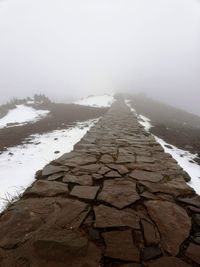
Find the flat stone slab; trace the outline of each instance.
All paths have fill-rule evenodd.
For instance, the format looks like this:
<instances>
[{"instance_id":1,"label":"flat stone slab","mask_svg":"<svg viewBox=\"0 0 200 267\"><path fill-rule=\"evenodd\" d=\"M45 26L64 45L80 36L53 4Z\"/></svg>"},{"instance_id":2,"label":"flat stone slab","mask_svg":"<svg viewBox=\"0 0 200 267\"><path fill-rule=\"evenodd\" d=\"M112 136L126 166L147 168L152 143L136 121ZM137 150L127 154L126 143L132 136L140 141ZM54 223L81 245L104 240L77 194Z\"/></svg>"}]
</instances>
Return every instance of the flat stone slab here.
<instances>
[{"instance_id":1,"label":"flat stone slab","mask_svg":"<svg viewBox=\"0 0 200 267\"><path fill-rule=\"evenodd\" d=\"M104 256L116 259L124 260L126 261L139 262L140 258L139 252L138 248L134 245L132 235L132 231L128 230L126 231L118 231L106 232L102 233L106 246L105 252Z\"/></svg>"},{"instance_id":2,"label":"flat stone slab","mask_svg":"<svg viewBox=\"0 0 200 267\"><path fill-rule=\"evenodd\" d=\"M184 209L177 205L171 202L165 201L153 200L145 202L145 205L152 219L156 224L160 233L161 242L161 246L171 255L176 256L179 252L180 246L188 237L190 233L191 227L191 220Z\"/></svg>"},{"instance_id":3,"label":"flat stone slab","mask_svg":"<svg viewBox=\"0 0 200 267\"><path fill-rule=\"evenodd\" d=\"M194 190L189 186L186 183L183 178L177 178L170 181L157 183L153 182L155 183L144 181L139 181L139 183L145 187L149 192L154 193L164 193L177 197L185 195L189 195L194 193Z\"/></svg>"},{"instance_id":4,"label":"flat stone slab","mask_svg":"<svg viewBox=\"0 0 200 267\"><path fill-rule=\"evenodd\" d=\"M132 181L128 179L122 178L116 178L116 179L104 181L103 189L102 190L99 194L97 199L108 203L120 209L121 209L131 204L140 199L140 198L136 190L136 184Z\"/></svg>"},{"instance_id":5,"label":"flat stone slab","mask_svg":"<svg viewBox=\"0 0 200 267\"><path fill-rule=\"evenodd\" d=\"M104 166L99 169L98 174L104 175L105 174L110 171L110 168L106 167L108 166Z\"/></svg>"},{"instance_id":6,"label":"flat stone slab","mask_svg":"<svg viewBox=\"0 0 200 267\"><path fill-rule=\"evenodd\" d=\"M142 265L137 263L131 263L127 264L117 265L116 267L142 267ZM115 267L115 264L114 266Z\"/></svg>"},{"instance_id":7,"label":"flat stone slab","mask_svg":"<svg viewBox=\"0 0 200 267\"><path fill-rule=\"evenodd\" d=\"M55 218L55 224L60 227L66 229L70 230L74 229L78 229L81 225L83 221L86 217L88 214L90 210L90 207L85 203L77 200L67 199L63 199L59 199L56 203L58 204L60 208L59 209L54 216Z\"/></svg>"},{"instance_id":8,"label":"flat stone slab","mask_svg":"<svg viewBox=\"0 0 200 267\"><path fill-rule=\"evenodd\" d=\"M119 174L124 175L128 173L129 171L127 167L123 165L115 164L107 164L107 165L109 168L119 172Z\"/></svg>"},{"instance_id":9,"label":"flat stone slab","mask_svg":"<svg viewBox=\"0 0 200 267\"><path fill-rule=\"evenodd\" d=\"M80 156L76 156L72 158L65 161L64 164L64 165L69 166L73 166L74 163L74 166L79 165L83 165L92 164L96 163L97 160L95 156L86 154L84 154Z\"/></svg>"},{"instance_id":10,"label":"flat stone slab","mask_svg":"<svg viewBox=\"0 0 200 267\"><path fill-rule=\"evenodd\" d=\"M37 253L41 257L47 259L63 261L67 260L67 258L71 255L81 256L80 255L80 254L84 255L86 253L88 245L88 241L86 237L83 236L78 233L72 231L56 229L57 228L52 228L48 229L48 228L42 231L41 231L37 234L34 242L34 246ZM54 248L56 252L57 251L59 246L59 253L60 259L57 259L57 255L53 253L47 253L51 251L49 251L49 247Z\"/></svg>"},{"instance_id":11,"label":"flat stone slab","mask_svg":"<svg viewBox=\"0 0 200 267\"><path fill-rule=\"evenodd\" d=\"M74 196L79 198L84 199L94 200L100 187L98 186L75 186L70 193L71 196Z\"/></svg>"},{"instance_id":12,"label":"flat stone slab","mask_svg":"<svg viewBox=\"0 0 200 267\"><path fill-rule=\"evenodd\" d=\"M36 181L30 188L26 190L24 194L27 195L36 195L40 196L51 197L59 195L67 194L68 193L68 189L67 185L60 182L51 181L39 180L40 181Z\"/></svg>"},{"instance_id":13,"label":"flat stone slab","mask_svg":"<svg viewBox=\"0 0 200 267\"><path fill-rule=\"evenodd\" d=\"M194 206L198 208L200 208L200 196L198 195L199 196L195 196L188 198L190 197L182 198L178 198L178 202L179 201L186 204Z\"/></svg>"},{"instance_id":14,"label":"flat stone slab","mask_svg":"<svg viewBox=\"0 0 200 267\"><path fill-rule=\"evenodd\" d=\"M163 179L163 175L161 173L151 172L144 171L140 170L135 170L133 171L129 174L129 178L130 177L134 179L141 181L145 181L156 182L156 183L161 181Z\"/></svg>"},{"instance_id":15,"label":"flat stone slab","mask_svg":"<svg viewBox=\"0 0 200 267\"><path fill-rule=\"evenodd\" d=\"M114 162L114 160L112 156L107 154L103 154L105 155L102 155L101 159L100 157L100 162L106 164L106 163L110 163Z\"/></svg>"},{"instance_id":16,"label":"flat stone slab","mask_svg":"<svg viewBox=\"0 0 200 267\"><path fill-rule=\"evenodd\" d=\"M117 164L120 164L133 163L135 162L135 155L130 155L124 154L126 155L120 155L120 153L116 161Z\"/></svg>"},{"instance_id":17,"label":"flat stone slab","mask_svg":"<svg viewBox=\"0 0 200 267\"><path fill-rule=\"evenodd\" d=\"M195 263L200 264L200 245L194 244L195 243L190 243L189 246L186 251L186 256L194 261Z\"/></svg>"},{"instance_id":18,"label":"flat stone slab","mask_svg":"<svg viewBox=\"0 0 200 267\"><path fill-rule=\"evenodd\" d=\"M139 162L146 163L154 163L155 161L156 160L152 157L144 156L136 156L136 162L137 162L141 163Z\"/></svg>"},{"instance_id":19,"label":"flat stone slab","mask_svg":"<svg viewBox=\"0 0 200 267\"><path fill-rule=\"evenodd\" d=\"M68 167L64 166L56 166L48 164L49 165L46 165L42 171L42 175L45 176L51 175L56 173L66 171L66 173L69 169Z\"/></svg>"},{"instance_id":20,"label":"flat stone slab","mask_svg":"<svg viewBox=\"0 0 200 267\"><path fill-rule=\"evenodd\" d=\"M155 225L154 224L154 223L144 219L141 219L141 223L143 230L144 237L146 245L149 246L155 245L159 244L160 240L160 235Z\"/></svg>"},{"instance_id":21,"label":"flat stone slab","mask_svg":"<svg viewBox=\"0 0 200 267\"><path fill-rule=\"evenodd\" d=\"M92 174L93 179L96 180L100 180L104 178L103 175L102 175L98 173L94 174Z\"/></svg>"},{"instance_id":22,"label":"flat stone slab","mask_svg":"<svg viewBox=\"0 0 200 267\"><path fill-rule=\"evenodd\" d=\"M43 198L42 200L33 198L35 199L27 199L17 203L12 206L12 208L8 209L7 213L3 214L0 218L1 231L0 232L0 247L7 248L12 248L28 239L31 233L35 231L44 223L44 219L48 219L48 218L54 211L55 207L54 205L55 201L50 198Z\"/></svg>"},{"instance_id":23,"label":"flat stone slab","mask_svg":"<svg viewBox=\"0 0 200 267\"><path fill-rule=\"evenodd\" d=\"M143 261L147 261L155 259L161 256L162 256L162 252L160 248L157 246L148 246L150 247L145 247L142 252L142 257Z\"/></svg>"},{"instance_id":24,"label":"flat stone slab","mask_svg":"<svg viewBox=\"0 0 200 267\"><path fill-rule=\"evenodd\" d=\"M69 174L68 174L64 176L62 180L65 183L73 183L83 185L91 185L93 184L92 177L91 175L83 175L77 176Z\"/></svg>"},{"instance_id":25,"label":"flat stone slab","mask_svg":"<svg viewBox=\"0 0 200 267\"><path fill-rule=\"evenodd\" d=\"M126 226L130 227L134 229L140 229L139 219L140 221L140 219L138 215L133 210L129 209L120 210L103 205L98 205L100 206L94 207L95 217L95 221L94 225L97 229L98 228L121 227Z\"/></svg>"},{"instance_id":26,"label":"flat stone slab","mask_svg":"<svg viewBox=\"0 0 200 267\"><path fill-rule=\"evenodd\" d=\"M39 258L44 259L48 263L52 262L64 263L69 262L71 267L93 266L98 267L98 263L101 257L100 250L94 244L90 244L86 236L85 236L80 233L67 230L63 229L53 228L48 228L44 230L39 232L38 233L35 238L34 243L34 247L35 251ZM55 265L49 265L52 266L57 266Z\"/></svg>"},{"instance_id":27,"label":"flat stone slab","mask_svg":"<svg viewBox=\"0 0 200 267\"><path fill-rule=\"evenodd\" d=\"M191 267L191 265L187 264L188 263L182 261L181 259L174 257L163 257L161 258L156 260L152 262L147 264L146 266L149 267Z\"/></svg>"},{"instance_id":28,"label":"flat stone slab","mask_svg":"<svg viewBox=\"0 0 200 267\"><path fill-rule=\"evenodd\" d=\"M103 176L106 178L119 178L122 176L116 171L112 170L110 171Z\"/></svg>"},{"instance_id":29,"label":"flat stone slab","mask_svg":"<svg viewBox=\"0 0 200 267\"><path fill-rule=\"evenodd\" d=\"M58 173L53 174L49 176L48 176L47 180L49 181L53 181L57 180L61 178L65 175L65 172L60 172Z\"/></svg>"},{"instance_id":30,"label":"flat stone slab","mask_svg":"<svg viewBox=\"0 0 200 267\"><path fill-rule=\"evenodd\" d=\"M72 170L74 174L81 172L87 173L90 174L95 173L99 170L102 165L98 164L88 164L90 165L79 166Z\"/></svg>"}]
</instances>

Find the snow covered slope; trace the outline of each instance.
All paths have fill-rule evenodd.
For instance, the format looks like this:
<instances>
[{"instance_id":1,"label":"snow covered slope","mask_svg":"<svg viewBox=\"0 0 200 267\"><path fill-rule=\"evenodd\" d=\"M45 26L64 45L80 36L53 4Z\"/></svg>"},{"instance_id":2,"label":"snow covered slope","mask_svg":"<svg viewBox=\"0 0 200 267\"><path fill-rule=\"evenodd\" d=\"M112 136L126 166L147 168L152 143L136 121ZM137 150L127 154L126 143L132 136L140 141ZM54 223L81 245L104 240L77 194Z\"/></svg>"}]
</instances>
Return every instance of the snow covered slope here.
<instances>
[{"instance_id":1,"label":"snow covered slope","mask_svg":"<svg viewBox=\"0 0 200 267\"><path fill-rule=\"evenodd\" d=\"M83 105L87 106L98 107L110 107L114 101L115 101L113 96L111 95L101 95L99 96L89 96L80 100L75 102L75 104Z\"/></svg>"},{"instance_id":2,"label":"snow covered slope","mask_svg":"<svg viewBox=\"0 0 200 267\"><path fill-rule=\"evenodd\" d=\"M196 192L196 193L200 195L200 165L197 164L194 160L194 159L198 155L194 154L193 154L188 151L177 148L177 147L165 142L164 140L154 135L154 136L156 140L163 148L165 152L170 154L186 172L190 175L191 179L192 180L188 183ZM150 119L142 115L137 114L135 109L133 109L129 103L129 100L126 100L126 103L130 110L136 114L140 123L144 127L146 131L149 131L152 126L151 121Z\"/></svg>"},{"instance_id":3,"label":"snow covered slope","mask_svg":"<svg viewBox=\"0 0 200 267\"><path fill-rule=\"evenodd\" d=\"M35 122L45 117L50 112L47 110L37 110L31 107L23 105L17 105L15 109L10 110L7 114L7 115L0 119L0 128L8 127L10 123L11 124L15 124L15 122L17 126L20 126L26 124L26 123Z\"/></svg>"},{"instance_id":4,"label":"snow covered slope","mask_svg":"<svg viewBox=\"0 0 200 267\"><path fill-rule=\"evenodd\" d=\"M0 211L4 208L6 201L23 192L34 180L34 175L36 171L44 167L48 163L64 153L70 152L73 148L73 147L85 134L98 120L98 119L82 122L78 123L73 127L63 130L58 130L45 134L40 135L38 134L30 136L29 144L20 145L12 148L0 154Z\"/></svg>"}]
</instances>

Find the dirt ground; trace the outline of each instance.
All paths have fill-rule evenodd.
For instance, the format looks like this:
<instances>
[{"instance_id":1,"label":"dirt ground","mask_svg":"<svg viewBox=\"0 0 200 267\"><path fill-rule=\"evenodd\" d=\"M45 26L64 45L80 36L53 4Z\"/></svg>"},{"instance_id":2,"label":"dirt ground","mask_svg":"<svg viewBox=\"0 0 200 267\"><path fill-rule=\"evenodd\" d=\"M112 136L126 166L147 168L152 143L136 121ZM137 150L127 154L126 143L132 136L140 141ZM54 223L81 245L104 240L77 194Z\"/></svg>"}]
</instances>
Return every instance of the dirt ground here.
<instances>
[{"instance_id":1,"label":"dirt ground","mask_svg":"<svg viewBox=\"0 0 200 267\"><path fill-rule=\"evenodd\" d=\"M200 117L196 115L187 112L151 99L145 96L141 95L131 96L131 103L133 108L135 108L138 114L142 114L150 119L153 126L150 131L154 134L163 139L167 142L172 144L178 147L183 149L188 150L193 153L200 153Z\"/></svg>"},{"instance_id":2,"label":"dirt ground","mask_svg":"<svg viewBox=\"0 0 200 267\"><path fill-rule=\"evenodd\" d=\"M51 111L50 115L43 119L35 123L30 123L23 126L18 126L0 129L0 151L6 150L6 148L17 145L21 144L29 135L38 133L40 134L59 129L67 128L73 124L78 121L82 121L99 117L103 115L107 110L106 108L96 108L71 104L66 104L48 103L48 104L37 106L38 109L47 109Z\"/></svg>"}]
</instances>

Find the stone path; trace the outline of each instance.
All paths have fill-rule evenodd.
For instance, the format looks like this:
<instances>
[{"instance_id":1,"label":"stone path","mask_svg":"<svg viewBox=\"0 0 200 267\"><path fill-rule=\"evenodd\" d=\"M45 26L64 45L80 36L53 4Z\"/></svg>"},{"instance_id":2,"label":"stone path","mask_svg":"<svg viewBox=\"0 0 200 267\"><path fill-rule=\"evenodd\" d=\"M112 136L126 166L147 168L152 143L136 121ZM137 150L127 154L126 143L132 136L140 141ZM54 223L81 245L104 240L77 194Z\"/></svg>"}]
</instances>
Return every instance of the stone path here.
<instances>
[{"instance_id":1,"label":"stone path","mask_svg":"<svg viewBox=\"0 0 200 267\"><path fill-rule=\"evenodd\" d=\"M152 136L145 132L123 101L118 100L112 106L107 114L85 136L75 147L73 152L65 154L37 173L37 181L26 191L21 199L7 209L0 217L0 267L139 267L179 267L200 266L200 197L184 182L190 178L161 147Z\"/></svg>"}]
</instances>

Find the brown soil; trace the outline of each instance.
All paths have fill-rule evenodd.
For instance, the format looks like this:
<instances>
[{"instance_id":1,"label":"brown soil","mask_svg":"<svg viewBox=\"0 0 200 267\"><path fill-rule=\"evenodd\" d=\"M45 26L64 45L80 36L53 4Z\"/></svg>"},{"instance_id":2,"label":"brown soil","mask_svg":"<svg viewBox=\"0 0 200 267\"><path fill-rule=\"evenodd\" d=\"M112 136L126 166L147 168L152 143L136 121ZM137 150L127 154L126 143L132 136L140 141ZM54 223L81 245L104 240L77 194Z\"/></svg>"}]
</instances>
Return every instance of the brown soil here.
<instances>
[{"instance_id":1,"label":"brown soil","mask_svg":"<svg viewBox=\"0 0 200 267\"><path fill-rule=\"evenodd\" d=\"M135 108L138 114L141 114L149 118L154 127L152 127L150 131L154 134L163 139L167 142L180 148L188 150L193 153L200 153L200 117L198 116L165 104L161 102L153 100L143 95L128 96L131 100L132 107Z\"/></svg>"},{"instance_id":2,"label":"brown soil","mask_svg":"<svg viewBox=\"0 0 200 267\"><path fill-rule=\"evenodd\" d=\"M7 128L0 129L0 151L6 150L6 148L17 145L21 144L24 140L32 134L40 133L40 134L58 129L67 128L71 125L78 121L82 121L99 117L103 115L107 110L106 108L96 108L71 104L65 104L49 103L47 104L38 106L35 108L42 109L46 109L50 110L50 115L43 119L35 123L30 123L23 126L18 126Z\"/></svg>"}]
</instances>

